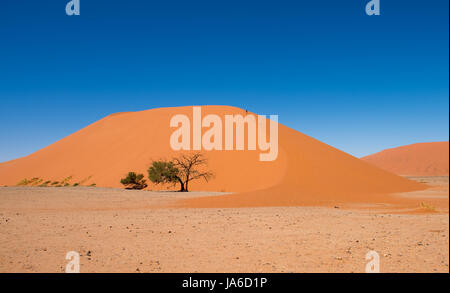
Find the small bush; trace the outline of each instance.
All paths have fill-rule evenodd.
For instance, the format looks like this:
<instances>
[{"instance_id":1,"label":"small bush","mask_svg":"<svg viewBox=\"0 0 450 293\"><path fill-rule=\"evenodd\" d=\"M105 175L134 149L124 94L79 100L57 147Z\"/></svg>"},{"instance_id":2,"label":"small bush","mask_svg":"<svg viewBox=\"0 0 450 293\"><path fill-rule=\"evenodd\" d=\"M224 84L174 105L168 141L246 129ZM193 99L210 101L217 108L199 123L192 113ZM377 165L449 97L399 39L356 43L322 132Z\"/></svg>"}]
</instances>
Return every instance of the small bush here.
<instances>
[{"instance_id":1,"label":"small bush","mask_svg":"<svg viewBox=\"0 0 450 293\"><path fill-rule=\"evenodd\" d=\"M33 181L32 186L36 186L41 184L43 181L43 179L39 179L39 177L37 180Z\"/></svg>"},{"instance_id":2,"label":"small bush","mask_svg":"<svg viewBox=\"0 0 450 293\"><path fill-rule=\"evenodd\" d=\"M51 181L47 181L43 183L38 185L38 187L48 187L48 183Z\"/></svg>"},{"instance_id":3,"label":"small bush","mask_svg":"<svg viewBox=\"0 0 450 293\"><path fill-rule=\"evenodd\" d=\"M74 187L79 186L79 183L74 183L73 185Z\"/></svg>"},{"instance_id":4,"label":"small bush","mask_svg":"<svg viewBox=\"0 0 450 293\"><path fill-rule=\"evenodd\" d=\"M129 172L125 178L121 179L121 184L123 184L126 188L127 189L132 189L141 190L147 187L146 181L143 174L137 174L134 172Z\"/></svg>"},{"instance_id":5,"label":"small bush","mask_svg":"<svg viewBox=\"0 0 450 293\"><path fill-rule=\"evenodd\" d=\"M23 179L19 182L16 184L19 186L24 186L28 185L29 182L28 179L25 178Z\"/></svg>"},{"instance_id":6,"label":"small bush","mask_svg":"<svg viewBox=\"0 0 450 293\"><path fill-rule=\"evenodd\" d=\"M180 192L187 192L189 183L194 180L203 179L207 182L215 175L211 172L206 170L202 167L207 165L207 160L202 153L191 153L189 154L183 154L175 158L171 161L156 161L152 162L152 166L148 169L148 176L151 182L156 184L167 183L171 183L173 184L180 183Z\"/></svg>"},{"instance_id":7,"label":"small bush","mask_svg":"<svg viewBox=\"0 0 450 293\"><path fill-rule=\"evenodd\" d=\"M69 176L69 177L64 178L61 182L62 185L67 186L64 184L69 184L69 183L73 176Z\"/></svg>"}]
</instances>

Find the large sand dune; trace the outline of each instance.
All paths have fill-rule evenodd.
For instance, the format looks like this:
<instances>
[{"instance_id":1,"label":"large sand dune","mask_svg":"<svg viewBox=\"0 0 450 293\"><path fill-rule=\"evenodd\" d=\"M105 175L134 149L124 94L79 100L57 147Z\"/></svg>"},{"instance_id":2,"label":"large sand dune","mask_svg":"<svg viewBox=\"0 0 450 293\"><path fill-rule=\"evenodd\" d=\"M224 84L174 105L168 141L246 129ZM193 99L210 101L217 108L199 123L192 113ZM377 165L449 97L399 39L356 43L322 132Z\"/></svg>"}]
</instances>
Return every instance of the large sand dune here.
<instances>
[{"instance_id":1,"label":"large sand dune","mask_svg":"<svg viewBox=\"0 0 450 293\"><path fill-rule=\"evenodd\" d=\"M425 185L405 179L380 169L301 133L279 124L279 152L278 159L272 162L259 162L260 151L208 151L204 153L209 158L209 167L215 174L215 178L208 183L200 181L192 182L190 190L205 191L235 192L235 194L217 197L194 199L184 203L190 206L280 206L330 204L337 202L387 202L389 194L424 189ZM121 187L120 178L129 171L145 172L153 159L170 158L178 153L170 148L169 139L174 129L169 127L169 122L172 116L178 114L192 115L192 107L179 107L177 108L163 108L137 112L113 114L29 156L0 164L0 185L14 185L24 178L38 177L48 180L60 180L69 176L73 176L72 182L82 182L86 185L93 183L103 187ZM247 114L243 109L225 106L203 106L202 115ZM150 190L159 188L150 184Z\"/></svg>"},{"instance_id":2,"label":"large sand dune","mask_svg":"<svg viewBox=\"0 0 450 293\"><path fill-rule=\"evenodd\" d=\"M362 158L365 161L385 170L399 175L422 176L442 176L449 175L449 142L433 142L429 143L420 143L388 149L382 151Z\"/></svg>"}]
</instances>

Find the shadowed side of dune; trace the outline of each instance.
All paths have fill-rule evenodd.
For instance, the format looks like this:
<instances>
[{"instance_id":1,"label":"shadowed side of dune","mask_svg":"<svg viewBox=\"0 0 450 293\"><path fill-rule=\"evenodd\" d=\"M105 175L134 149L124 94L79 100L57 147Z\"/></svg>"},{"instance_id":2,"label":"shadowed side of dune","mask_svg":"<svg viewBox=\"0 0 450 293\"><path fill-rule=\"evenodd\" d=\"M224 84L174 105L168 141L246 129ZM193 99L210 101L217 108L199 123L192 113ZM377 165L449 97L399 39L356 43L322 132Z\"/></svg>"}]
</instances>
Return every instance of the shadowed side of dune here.
<instances>
[{"instance_id":1,"label":"shadowed side of dune","mask_svg":"<svg viewBox=\"0 0 450 293\"><path fill-rule=\"evenodd\" d=\"M280 125L280 147L287 158L287 170L281 182L269 188L217 197L208 197L188 199L180 201L177 206L188 207L250 207L273 206L313 206L332 205L336 203L393 203L399 200L391 195L398 192L405 192L426 189L426 185L403 178L377 168L339 150L289 128Z\"/></svg>"}]
</instances>

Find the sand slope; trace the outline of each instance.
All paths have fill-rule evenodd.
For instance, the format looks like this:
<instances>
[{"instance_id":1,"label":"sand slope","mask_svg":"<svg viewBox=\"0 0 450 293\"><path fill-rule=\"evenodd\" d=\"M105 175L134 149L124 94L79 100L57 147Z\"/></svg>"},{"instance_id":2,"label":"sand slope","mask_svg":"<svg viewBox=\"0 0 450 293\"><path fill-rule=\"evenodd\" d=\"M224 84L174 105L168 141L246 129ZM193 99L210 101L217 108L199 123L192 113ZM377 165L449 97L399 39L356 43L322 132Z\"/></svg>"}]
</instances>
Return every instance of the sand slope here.
<instances>
[{"instance_id":1,"label":"sand slope","mask_svg":"<svg viewBox=\"0 0 450 293\"><path fill-rule=\"evenodd\" d=\"M382 151L362 158L363 160L390 172L401 175L422 176L442 176L449 175L449 142L433 142L429 143L420 143L388 149Z\"/></svg>"},{"instance_id":2,"label":"sand slope","mask_svg":"<svg viewBox=\"0 0 450 293\"><path fill-rule=\"evenodd\" d=\"M209 168L215 172L215 179L207 183L199 181L191 183L191 190L229 192L237 192L237 194L211 198L203 198L188 202L188 206L272 206L307 205L346 201L357 202L377 202L387 200L385 194L410 191L426 188L423 184L407 180L382 170L312 138L280 124L279 129L279 158L273 162L262 162L258 160L260 151L216 151L204 152L209 160ZM192 107L154 109L140 112L122 113L111 115L29 156L0 164L0 185L13 185L25 178L38 177L50 180L60 180L68 176L73 176L72 182L85 181L85 184L95 183L99 186L108 187L121 187L120 179L128 170L145 173L153 159L170 158L178 153L171 150L168 140L174 129L169 127L170 118L177 113L192 117ZM203 117L207 114L246 114L243 109L225 106L203 106L202 111ZM150 185L150 189L158 189L154 185Z\"/></svg>"}]
</instances>

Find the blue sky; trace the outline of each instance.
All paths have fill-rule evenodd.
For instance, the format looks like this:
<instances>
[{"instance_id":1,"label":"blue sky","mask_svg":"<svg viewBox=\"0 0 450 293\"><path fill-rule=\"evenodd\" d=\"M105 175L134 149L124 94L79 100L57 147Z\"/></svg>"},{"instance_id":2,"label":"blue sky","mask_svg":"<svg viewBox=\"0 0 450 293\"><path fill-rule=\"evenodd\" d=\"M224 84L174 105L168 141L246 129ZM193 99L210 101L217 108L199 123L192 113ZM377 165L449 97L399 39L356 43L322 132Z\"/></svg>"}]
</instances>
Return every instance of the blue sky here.
<instances>
[{"instance_id":1,"label":"blue sky","mask_svg":"<svg viewBox=\"0 0 450 293\"><path fill-rule=\"evenodd\" d=\"M449 140L449 33L448 0L413 1L399 0L381 0L381 15L368 17L363 7L369 0L324 0L320 1L282 0L201 0L129 1L81 0L81 15L68 17L65 13L66 0L17 1L1 0L0 5L0 162L27 155L68 135L111 113L172 106L214 104L238 106L261 114L278 114L280 122L356 156L363 156L386 148L418 142Z\"/></svg>"}]
</instances>

